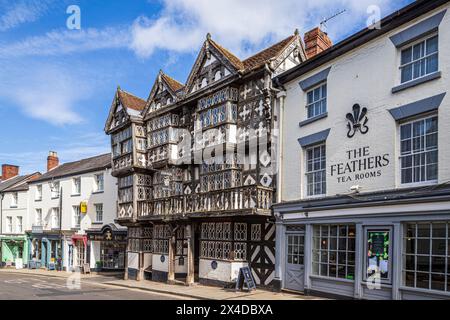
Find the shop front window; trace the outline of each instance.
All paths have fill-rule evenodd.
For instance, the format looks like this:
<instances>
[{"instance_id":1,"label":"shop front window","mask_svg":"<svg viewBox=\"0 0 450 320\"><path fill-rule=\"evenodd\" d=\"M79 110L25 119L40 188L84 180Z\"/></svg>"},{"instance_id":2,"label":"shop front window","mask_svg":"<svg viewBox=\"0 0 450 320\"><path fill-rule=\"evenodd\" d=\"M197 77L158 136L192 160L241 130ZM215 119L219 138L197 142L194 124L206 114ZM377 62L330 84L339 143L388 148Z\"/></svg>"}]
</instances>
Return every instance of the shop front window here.
<instances>
[{"instance_id":1,"label":"shop front window","mask_svg":"<svg viewBox=\"0 0 450 320\"><path fill-rule=\"evenodd\" d=\"M322 225L320 226L314 226L313 238L312 263L314 275L332 278L337 278L350 280L354 280L355 272L355 241L356 231L354 225Z\"/></svg>"},{"instance_id":2,"label":"shop front window","mask_svg":"<svg viewBox=\"0 0 450 320\"><path fill-rule=\"evenodd\" d=\"M366 266L366 279L369 281L374 281L378 280L386 282L390 280L391 256L390 250L391 248L391 229L379 229L375 230L367 230L367 240L366 247L367 251Z\"/></svg>"},{"instance_id":3,"label":"shop front window","mask_svg":"<svg viewBox=\"0 0 450 320\"><path fill-rule=\"evenodd\" d=\"M445 222L421 223L409 223L405 226L403 244L403 284L407 287L450 292L450 260L449 251L450 247L449 228L449 221Z\"/></svg>"}]
</instances>

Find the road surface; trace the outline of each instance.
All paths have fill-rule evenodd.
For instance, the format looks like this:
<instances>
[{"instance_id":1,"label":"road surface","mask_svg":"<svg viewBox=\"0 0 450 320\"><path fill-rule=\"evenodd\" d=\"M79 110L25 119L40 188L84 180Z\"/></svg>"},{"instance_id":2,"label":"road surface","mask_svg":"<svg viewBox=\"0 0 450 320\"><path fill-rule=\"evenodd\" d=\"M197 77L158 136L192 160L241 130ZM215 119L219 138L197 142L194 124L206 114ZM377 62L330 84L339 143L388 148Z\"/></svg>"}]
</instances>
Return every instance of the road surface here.
<instances>
[{"instance_id":1,"label":"road surface","mask_svg":"<svg viewBox=\"0 0 450 320\"><path fill-rule=\"evenodd\" d=\"M136 289L130 289L106 285L92 281L86 282L82 280L80 282L75 278L71 281L61 278L38 275L33 275L9 273L4 273L0 272L0 300L180 300L181 298L175 296L149 292Z\"/></svg>"}]
</instances>

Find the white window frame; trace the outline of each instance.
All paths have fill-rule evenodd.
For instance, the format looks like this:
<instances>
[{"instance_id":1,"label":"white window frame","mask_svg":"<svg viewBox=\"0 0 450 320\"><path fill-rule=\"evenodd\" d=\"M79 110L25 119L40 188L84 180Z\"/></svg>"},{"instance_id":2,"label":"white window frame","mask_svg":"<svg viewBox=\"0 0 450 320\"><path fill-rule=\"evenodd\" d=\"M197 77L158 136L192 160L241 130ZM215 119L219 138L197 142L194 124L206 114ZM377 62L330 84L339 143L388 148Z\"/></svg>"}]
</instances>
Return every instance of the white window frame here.
<instances>
[{"instance_id":1,"label":"white window frame","mask_svg":"<svg viewBox=\"0 0 450 320\"><path fill-rule=\"evenodd\" d=\"M11 234L13 231L13 217L11 216L7 216L6 219L6 233L7 233Z\"/></svg>"},{"instance_id":2,"label":"white window frame","mask_svg":"<svg viewBox=\"0 0 450 320\"><path fill-rule=\"evenodd\" d=\"M16 219L17 222L16 227L16 232L17 234L21 234L23 231L23 217L21 216L17 216Z\"/></svg>"},{"instance_id":3,"label":"white window frame","mask_svg":"<svg viewBox=\"0 0 450 320\"><path fill-rule=\"evenodd\" d=\"M51 228L54 229L59 229L60 219L60 217L59 208L52 208L52 213L51 220L52 218L51 224Z\"/></svg>"},{"instance_id":4,"label":"white window frame","mask_svg":"<svg viewBox=\"0 0 450 320\"><path fill-rule=\"evenodd\" d=\"M417 182L405 183L402 182L402 158L410 155L407 155L402 155L401 145L403 140L402 141L401 132L402 126L409 125L409 124L413 125L413 123L420 121L425 121L432 118L438 118L438 126L437 133L438 145L436 149L430 150L425 150L421 152L415 153L412 152L412 145L411 148L411 153L409 154L412 156L419 154L425 154L429 152L436 151L438 154L438 160L437 167L438 165L437 174L437 178L439 175L439 117L437 114L433 114L425 117L416 118L406 122L400 123L399 128L398 134L399 144L399 175L399 185L403 188L418 186L422 186L433 185L438 183L438 179L422 181ZM425 144L426 142L426 133L425 136ZM426 166L425 169L426 171ZM414 171L414 167L413 168Z\"/></svg>"},{"instance_id":5,"label":"white window frame","mask_svg":"<svg viewBox=\"0 0 450 320\"><path fill-rule=\"evenodd\" d=\"M50 186L51 190L51 198L54 199L58 199L60 196L60 182L58 181L54 182L52 182Z\"/></svg>"},{"instance_id":6,"label":"white window frame","mask_svg":"<svg viewBox=\"0 0 450 320\"><path fill-rule=\"evenodd\" d=\"M81 177L77 177L72 179L72 195L80 195L81 193Z\"/></svg>"},{"instance_id":7,"label":"white window frame","mask_svg":"<svg viewBox=\"0 0 450 320\"><path fill-rule=\"evenodd\" d=\"M96 193L104 192L104 187L105 185L104 180L105 182L105 177L104 173L94 174L95 185L94 183L94 189ZM99 180L100 182L99 177L101 177L101 181L102 181L101 185L101 189L100 187Z\"/></svg>"},{"instance_id":8,"label":"white window frame","mask_svg":"<svg viewBox=\"0 0 450 320\"><path fill-rule=\"evenodd\" d=\"M37 184L36 189L35 201L41 201L42 199L42 190L43 186L42 185L38 185Z\"/></svg>"},{"instance_id":9,"label":"white window frame","mask_svg":"<svg viewBox=\"0 0 450 320\"><path fill-rule=\"evenodd\" d=\"M35 220L36 226L43 226L43 222L42 209L40 208L36 208L35 211L36 217L35 215Z\"/></svg>"},{"instance_id":10,"label":"white window frame","mask_svg":"<svg viewBox=\"0 0 450 320\"><path fill-rule=\"evenodd\" d=\"M10 207L13 208L17 208L18 206L18 192L15 192L11 193L11 202Z\"/></svg>"},{"instance_id":11,"label":"white window frame","mask_svg":"<svg viewBox=\"0 0 450 320\"><path fill-rule=\"evenodd\" d=\"M305 197L308 198L313 198L322 197L326 195L327 193L327 185L326 164L326 160L327 162L326 156L326 143L323 143L311 146L304 149L305 169ZM318 148L322 148L320 147L325 147L325 166L323 169L319 170L308 171L308 151L312 149ZM318 173L316 172L321 172L324 171L325 173L325 188L324 193L317 194L313 193L314 194L309 195L308 182L308 175ZM322 159L322 154L321 157Z\"/></svg>"},{"instance_id":12,"label":"white window frame","mask_svg":"<svg viewBox=\"0 0 450 320\"><path fill-rule=\"evenodd\" d=\"M103 203L97 203L99 204L94 204L96 216L95 215L96 220L95 218L96 223L102 223L104 219L104 217L103 212L104 214L103 207ZM99 219L99 212L101 212L101 219ZM101 208L101 210L98 209Z\"/></svg>"},{"instance_id":13,"label":"white window frame","mask_svg":"<svg viewBox=\"0 0 450 320\"><path fill-rule=\"evenodd\" d=\"M328 109L327 105L328 89L327 81L325 81L310 89L306 92L306 106L305 104L306 112L306 119L313 119L327 113ZM314 107L314 105L318 103L322 103L324 102L325 104L325 108L322 113L312 115L310 118L309 114L309 109L310 107ZM321 97L320 96L319 100L314 100L314 91L318 89L320 89L320 93ZM313 102L309 103L308 100L308 96L311 92L313 95ZM323 92L323 88L325 85L326 89L325 96L322 96Z\"/></svg>"},{"instance_id":14,"label":"white window frame","mask_svg":"<svg viewBox=\"0 0 450 320\"><path fill-rule=\"evenodd\" d=\"M82 216L81 215L81 209L80 205L74 205L76 206L72 206L73 220L73 224L72 224L75 229L80 229L81 227Z\"/></svg>"},{"instance_id":15,"label":"white window frame","mask_svg":"<svg viewBox=\"0 0 450 320\"><path fill-rule=\"evenodd\" d=\"M423 37L412 43L406 45L400 48L400 59L399 63L400 77L400 84L406 84L411 82L425 77L429 75L439 71L439 34L436 32L432 34L425 37ZM406 67L415 63L425 60L433 55L437 55L437 63L438 63L436 71L428 72L421 76L414 78L414 73L412 69L412 76L411 80L408 80L402 83L402 70ZM419 43L424 43L424 56L410 62L402 64L402 54L405 50L412 49L416 45L421 44ZM438 46L437 51L430 54L426 54L426 47L427 41L437 36L438 38ZM413 55L413 52L410 53ZM414 57L411 58L414 59ZM426 67L426 62L425 65Z\"/></svg>"}]
</instances>

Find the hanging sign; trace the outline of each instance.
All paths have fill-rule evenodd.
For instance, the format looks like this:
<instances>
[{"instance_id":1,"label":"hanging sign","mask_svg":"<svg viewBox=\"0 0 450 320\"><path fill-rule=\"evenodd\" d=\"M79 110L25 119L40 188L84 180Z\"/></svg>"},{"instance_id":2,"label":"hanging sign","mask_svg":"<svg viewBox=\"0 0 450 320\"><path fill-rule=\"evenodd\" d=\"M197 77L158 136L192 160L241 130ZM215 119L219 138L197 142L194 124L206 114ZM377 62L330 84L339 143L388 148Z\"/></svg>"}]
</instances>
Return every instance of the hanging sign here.
<instances>
[{"instance_id":1,"label":"hanging sign","mask_svg":"<svg viewBox=\"0 0 450 320\"><path fill-rule=\"evenodd\" d=\"M80 212L84 214L87 214L88 209L87 208L87 203L88 202L84 201L80 203Z\"/></svg>"}]
</instances>

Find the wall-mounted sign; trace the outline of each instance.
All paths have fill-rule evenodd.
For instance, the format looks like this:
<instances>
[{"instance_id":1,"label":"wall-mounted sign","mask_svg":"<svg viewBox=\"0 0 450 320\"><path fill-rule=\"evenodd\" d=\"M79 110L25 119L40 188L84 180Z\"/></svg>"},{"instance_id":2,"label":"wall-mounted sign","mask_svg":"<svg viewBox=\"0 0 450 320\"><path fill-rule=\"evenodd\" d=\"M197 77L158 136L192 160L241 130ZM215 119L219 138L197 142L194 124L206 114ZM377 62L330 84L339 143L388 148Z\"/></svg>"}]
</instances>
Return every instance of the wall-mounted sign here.
<instances>
[{"instance_id":1,"label":"wall-mounted sign","mask_svg":"<svg viewBox=\"0 0 450 320\"><path fill-rule=\"evenodd\" d=\"M353 112L346 115L348 122L347 126L348 130L347 136L352 139L358 131L362 133L363 134L367 134L369 130L369 127L367 126L369 119L368 121L367 112L368 112L367 108L361 108L360 104L355 104L353 107Z\"/></svg>"},{"instance_id":2,"label":"wall-mounted sign","mask_svg":"<svg viewBox=\"0 0 450 320\"><path fill-rule=\"evenodd\" d=\"M217 261L212 261L211 264L211 268L214 270L216 270L218 266L218 265Z\"/></svg>"},{"instance_id":3,"label":"wall-mounted sign","mask_svg":"<svg viewBox=\"0 0 450 320\"><path fill-rule=\"evenodd\" d=\"M347 162L343 162L331 165L330 170L332 178L333 177L337 176L337 182L339 183L356 182L367 179L371 179L379 177L382 175L382 169L390 164L390 154L372 155L369 146L360 148L346 151Z\"/></svg>"},{"instance_id":4,"label":"wall-mounted sign","mask_svg":"<svg viewBox=\"0 0 450 320\"><path fill-rule=\"evenodd\" d=\"M87 214L88 208L87 210L88 205L87 207L87 203L88 202L84 201L80 203L80 212L84 214Z\"/></svg>"},{"instance_id":5,"label":"wall-mounted sign","mask_svg":"<svg viewBox=\"0 0 450 320\"><path fill-rule=\"evenodd\" d=\"M165 256L163 255L161 255L160 259L161 263L164 263L165 261Z\"/></svg>"}]
</instances>

